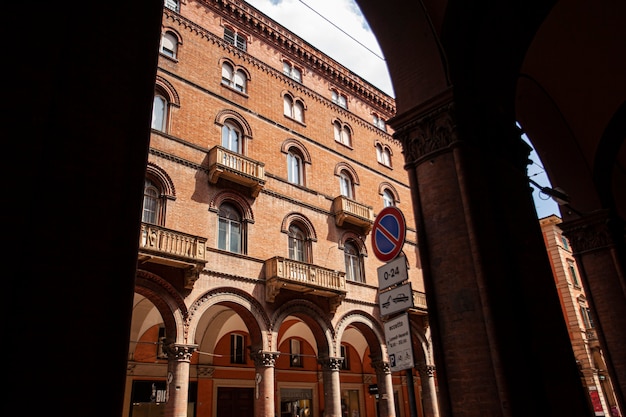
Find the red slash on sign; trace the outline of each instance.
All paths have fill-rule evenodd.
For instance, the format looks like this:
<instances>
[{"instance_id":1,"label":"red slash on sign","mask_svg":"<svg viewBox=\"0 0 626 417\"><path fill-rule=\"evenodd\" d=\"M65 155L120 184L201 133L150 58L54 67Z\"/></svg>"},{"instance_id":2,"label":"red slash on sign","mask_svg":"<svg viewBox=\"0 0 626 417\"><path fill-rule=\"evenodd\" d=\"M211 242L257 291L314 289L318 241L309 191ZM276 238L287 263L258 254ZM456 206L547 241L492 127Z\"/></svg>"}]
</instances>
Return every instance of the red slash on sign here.
<instances>
[{"instance_id":1,"label":"red slash on sign","mask_svg":"<svg viewBox=\"0 0 626 417\"><path fill-rule=\"evenodd\" d=\"M383 262L387 262L395 258L401 251L405 240L406 232L406 227L403 213L396 206L390 206L384 208L377 216L374 222L372 236L372 242L373 250L377 258Z\"/></svg>"}]
</instances>

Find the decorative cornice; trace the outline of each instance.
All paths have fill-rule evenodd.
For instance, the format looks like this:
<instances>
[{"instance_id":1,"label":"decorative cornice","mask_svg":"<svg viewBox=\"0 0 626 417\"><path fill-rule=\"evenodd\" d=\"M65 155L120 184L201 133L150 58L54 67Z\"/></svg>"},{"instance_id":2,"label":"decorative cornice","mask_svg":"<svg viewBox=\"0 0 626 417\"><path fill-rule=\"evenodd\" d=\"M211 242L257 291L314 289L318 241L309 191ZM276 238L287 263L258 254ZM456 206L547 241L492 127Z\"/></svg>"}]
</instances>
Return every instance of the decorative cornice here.
<instances>
[{"instance_id":1,"label":"decorative cornice","mask_svg":"<svg viewBox=\"0 0 626 417\"><path fill-rule=\"evenodd\" d=\"M574 255L578 255L601 250L611 247L614 244L611 236L610 223L610 219L608 210L598 210L579 219L565 222L558 224L569 241L571 247Z\"/></svg>"}]
</instances>

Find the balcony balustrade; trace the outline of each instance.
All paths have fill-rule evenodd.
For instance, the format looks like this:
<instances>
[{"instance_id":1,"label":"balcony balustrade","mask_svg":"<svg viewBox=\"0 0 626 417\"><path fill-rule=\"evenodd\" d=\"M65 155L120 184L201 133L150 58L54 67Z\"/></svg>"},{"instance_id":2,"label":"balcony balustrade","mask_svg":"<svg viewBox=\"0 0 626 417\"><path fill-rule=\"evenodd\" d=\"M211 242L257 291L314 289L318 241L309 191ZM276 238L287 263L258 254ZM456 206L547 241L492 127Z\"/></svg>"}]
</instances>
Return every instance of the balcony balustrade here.
<instances>
[{"instance_id":1,"label":"balcony balustrade","mask_svg":"<svg viewBox=\"0 0 626 417\"><path fill-rule=\"evenodd\" d=\"M350 223L362 229L364 234L368 234L371 230L374 222L373 209L372 207L357 202L347 197L341 195L333 199L332 210L335 217L336 225L341 227L344 223Z\"/></svg>"},{"instance_id":2,"label":"balcony balustrade","mask_svg":"<svg viewBox=\"0 0 626 417\"><path fill-rule=\"evenodd\" d=\"M266 289L266 302L273 302L281 290L288 290L315 295L321 297L328 298L331 306L331 312L334 313L345 297L346 293L346 287L345 272L332 270L318 266L288 259L281 257L274 257L265 261Z\"/></svg>"},{"instance_id":3,"label":"balcony balustrade","mask_svg":"<svg viewBox=\"0 0 626 417\"><path fill-rule=\"evenodd\" d=\"M266 181L265 179L264 164L249 158L220 146L215 146L209 152L209 182L213 184L217 183L219 178L223 178L250 188L253 197L257 197L260 191L264 186Z\"/></svg>"},{"instance_id":4,"label":"balcony balustrade","mask_svg":"<svg viewBox=\"0 0 626 417\"><path fill-rule=\"evenodd\" d=\"M199 273L204 267L206 263L205 254L205 250L206 238L195 236L147 223L142 223L140 236L138 260L140 264L144 264L148 263L165 265L184 270L185 276L185 288L192 288L194 283L199 278Z\"/></svg>"}]
</instances>

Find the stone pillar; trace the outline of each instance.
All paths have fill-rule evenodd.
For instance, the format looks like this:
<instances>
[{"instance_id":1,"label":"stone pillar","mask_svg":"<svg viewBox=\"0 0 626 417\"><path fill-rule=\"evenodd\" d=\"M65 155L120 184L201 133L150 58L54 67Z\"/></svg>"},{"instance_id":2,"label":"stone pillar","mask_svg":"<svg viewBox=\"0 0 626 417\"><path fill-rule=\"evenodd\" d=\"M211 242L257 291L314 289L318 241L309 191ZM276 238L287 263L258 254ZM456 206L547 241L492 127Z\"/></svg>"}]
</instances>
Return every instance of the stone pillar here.
<instances>
[{"instance_id":1,"label":"stone pillar","mask_svg":"<svg viewBox=\"0 0 626 417\"><path fill-rule=\"evenodd\" d=\"M423 410L424 417L439 417L439 412L437 402L437 395L434 375L435 373L435 366L424 363L417 365L417 369L419 373L421 382L421 387Z\"/></svg>"},{"instance_id":2,"label":"stone pillar","mask_svg":"<svg viewBox=\"0 0 626 417\"><path fill-rule=\"evenodd\" d=\"M389 122L395 132L394 137L401 141L412 194L421 262L433 342L433 355L437 370L439 414L445 417L510 417L536 415L552 416L587 417L590 412L579 376L536 212L526 171L530 149L524 142L513 118L507 120L501 109L474 109L472 105L464 106L462 118L450 91L434 98L426 105L397 116Z\"/></svg>"},{"instance_id":3,"label":"stone pillar","mask_svg":"<svg viewBox=\"0 0 626 417\"><path fill-rule=\"evenodd\" d=\"M380 416L394 417L396 416L394 402L394 395L392 377L389 363L382 361L373 361L372 364L376 372L377 378L379 399L378 403Z\"/></svg>"},{"instance_id":4,"label":"stone pillar","mask_svg":"<svg viewBox=\"0 0 626 417\"><path fill-rule=\"evenodd\" d=\"M186 345L173 343L164 346L164 349L168 356L168 372L166 384L167 390L167 401L165 409L165 417L187 417L190 362L191 357L198 345Z\"/></svg>"},{"instance_id":5,"label":"stone pillar","mask_svg":"<svg viewBox=\"0 0 626 417\"><path fill-rule=\"evenodd\" d=\"M275 408L275 362L280 352L268 352L261 351L250 354L254 361L256 370L255 377L254 412L254 417L272 417L276 415Z\"/></svg>"},{"instance_id":6,"label":"stone pillar","mask_svg":"<svg viewBox=\"0 0 626 417\"><path fill-rule=\"evenodd\" d=\"M338 357L328 357L318 360L322 367L324 392L324 413L323 417L341 417L341 397L340 376L339 372L344 358Z\"/></svg>"},{"instance_id":7,"label":"stone pillar","mask_svg":"<svg viewBox=\"0 0 626 417\"><path fill-rule=\"evenodd\" d=\"M615 390L615 395L621 410L626 410L626 339L624 335L626 327L626 289L624 255L616 241L623 239L624 227L620 220L612 219L608 211L603 210L585 215L579 219L558 224L568 239L581 274L581 278L598 337L606 362L607 369Z\"/></svg>"}]
</instances>

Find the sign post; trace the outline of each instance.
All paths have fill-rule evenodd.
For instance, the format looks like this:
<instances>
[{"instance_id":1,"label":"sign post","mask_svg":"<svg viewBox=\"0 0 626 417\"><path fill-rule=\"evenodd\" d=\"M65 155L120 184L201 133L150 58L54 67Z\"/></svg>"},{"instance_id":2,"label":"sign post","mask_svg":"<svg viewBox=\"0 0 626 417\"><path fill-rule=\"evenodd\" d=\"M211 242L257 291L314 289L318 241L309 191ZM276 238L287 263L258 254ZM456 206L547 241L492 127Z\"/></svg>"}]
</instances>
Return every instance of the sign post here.
<instances>
[{"instance_id":1,"label":"sign post","mask_svg":"<svg viewBox=\"0 0 626 417\"><path fill-rule=\"evenodd\" d=\"M406 231L406 226L403 213L396 206L387 206L377 216L374 222L372 232L372 245L374 253L378 259L384 262L392 261L401 251L405 241Z\"/></svg>"}]
</instances>

